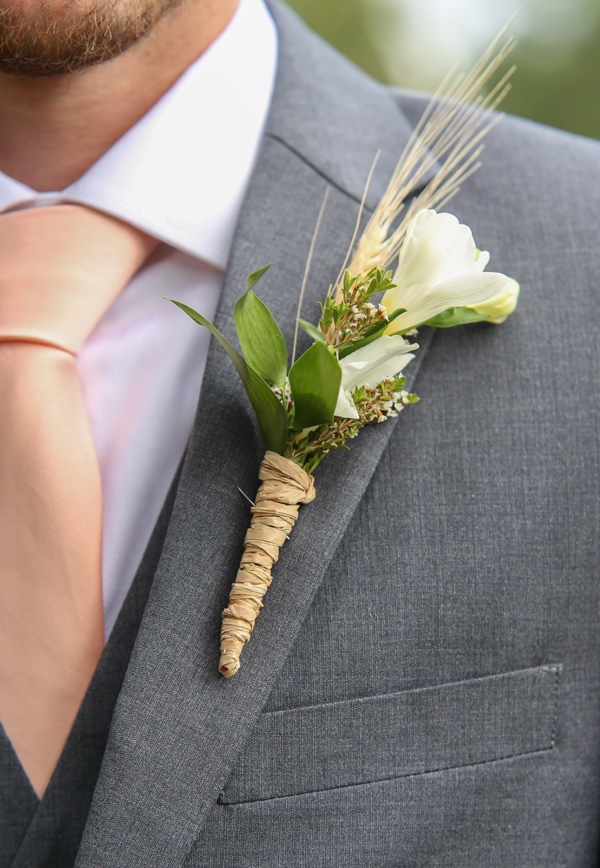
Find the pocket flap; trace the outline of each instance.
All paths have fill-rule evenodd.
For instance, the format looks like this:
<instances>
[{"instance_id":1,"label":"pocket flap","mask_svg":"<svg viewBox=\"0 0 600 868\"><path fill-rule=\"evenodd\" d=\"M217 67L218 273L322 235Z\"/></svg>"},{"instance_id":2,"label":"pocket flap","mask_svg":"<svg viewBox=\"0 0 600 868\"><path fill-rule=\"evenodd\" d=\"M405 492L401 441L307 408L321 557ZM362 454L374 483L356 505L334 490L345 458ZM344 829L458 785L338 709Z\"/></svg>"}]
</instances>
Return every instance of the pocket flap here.
<instances>
[{"instance_id":1,"label":"pocket flap","mask_svg":"<svg viewBox=\"0 0 600 868\"><path fill-rule=\"evenodd\" d=\"M219 801L224 805L300 794L477 764L552 749L554 741L558 681L562 666L557 664L465 681L385 695L266 713L261 716L227 783Z\"/></svg>"}]
</instances>

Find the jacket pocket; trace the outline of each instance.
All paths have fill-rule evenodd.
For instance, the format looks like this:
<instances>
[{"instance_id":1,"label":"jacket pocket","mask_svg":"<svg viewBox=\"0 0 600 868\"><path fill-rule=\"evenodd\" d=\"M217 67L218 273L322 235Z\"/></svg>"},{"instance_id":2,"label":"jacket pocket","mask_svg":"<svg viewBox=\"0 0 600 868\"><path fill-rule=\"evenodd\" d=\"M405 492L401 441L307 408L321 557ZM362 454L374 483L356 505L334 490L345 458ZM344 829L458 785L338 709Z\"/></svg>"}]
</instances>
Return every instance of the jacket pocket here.
<instances>
[{"instance_id":1,"label":"jacket pocket","mask_svg":"<svg viewBox=\"0 0 600 868\"><path fill-rule=\"evenodd\" d=\"M554 747L558 688L561 666L554 664L504 674L384 695L265 713L260 718L219 799L220 804L236 804L320 791L489 762L550 750Z\"/></svg>"}]
</instances>

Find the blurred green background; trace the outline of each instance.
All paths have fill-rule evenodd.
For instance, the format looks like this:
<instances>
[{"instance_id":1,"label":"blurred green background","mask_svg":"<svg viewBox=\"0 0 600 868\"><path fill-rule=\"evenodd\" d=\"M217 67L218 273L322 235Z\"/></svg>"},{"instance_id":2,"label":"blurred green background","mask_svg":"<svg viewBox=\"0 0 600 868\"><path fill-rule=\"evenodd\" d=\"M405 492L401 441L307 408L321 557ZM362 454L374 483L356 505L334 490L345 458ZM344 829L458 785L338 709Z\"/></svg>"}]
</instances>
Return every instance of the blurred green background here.
<instances>
[{"instance_id":1,"label":"blurred green background","mask_svg":"<svg viewBox=\"0 0 600 868\"><path fill-rule=\"evenodd\" d=\"M418 90L432 91L456 60L466 69L507 20L519 9L521 10L510 31L519 39L511 58L519 69L513 78L513 88L503 104L503 110L584 135L600 138L600 0L436 0L288 0L289 5L299 13L312 28L374 76L382 81Z\"/></svg>"}]
</instances>

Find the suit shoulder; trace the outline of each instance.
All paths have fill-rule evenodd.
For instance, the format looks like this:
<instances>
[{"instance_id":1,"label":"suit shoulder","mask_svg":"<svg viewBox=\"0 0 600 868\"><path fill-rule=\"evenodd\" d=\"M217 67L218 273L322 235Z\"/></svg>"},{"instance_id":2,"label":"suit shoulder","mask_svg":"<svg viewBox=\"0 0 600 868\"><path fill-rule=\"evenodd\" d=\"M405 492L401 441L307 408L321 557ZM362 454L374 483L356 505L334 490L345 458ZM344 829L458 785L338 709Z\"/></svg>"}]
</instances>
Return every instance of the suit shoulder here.
<instances>
[{"instance_id":1,"label":"suit shoulder","mask_svg":"<svg viewBox=\"0 0 600 868\"><path fill-rule=\"evenodd\" d=\"M507 179L513 176L523 179L527 178L532 183L546 185L548 189L580 188L586 191L588 198L600 199L600 142L511 115L504 115L485 140L484 166L491 171L502 171ZM393 89L399 109L416 125L431 98L428 94L398 89Z\"/></svg>"}]
</instances>

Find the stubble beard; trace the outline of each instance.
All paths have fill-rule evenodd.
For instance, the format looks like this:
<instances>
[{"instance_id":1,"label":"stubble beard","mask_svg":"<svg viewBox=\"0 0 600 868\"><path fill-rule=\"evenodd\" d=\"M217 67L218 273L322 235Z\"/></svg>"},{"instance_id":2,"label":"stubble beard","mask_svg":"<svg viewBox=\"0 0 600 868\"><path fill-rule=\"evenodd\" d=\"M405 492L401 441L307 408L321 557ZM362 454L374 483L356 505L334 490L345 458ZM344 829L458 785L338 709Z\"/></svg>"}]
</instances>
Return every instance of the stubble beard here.
<instances>
[{"instance_id":1,"label":"stubble beard","mask_svg":"<svg viewBox=\"0 0 600 868\"><path fill-rule=\"evenodd\" d=\"M183 0L71 0L62 7L58 14L47 5L46 0L37 0L38 5L35 10L24 10L9 0L0 0L0 72L34 78L65 75L109 60L121 54L147 34L169 11L180 4Z\"/></svg>"}]
</instances>

